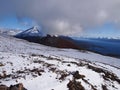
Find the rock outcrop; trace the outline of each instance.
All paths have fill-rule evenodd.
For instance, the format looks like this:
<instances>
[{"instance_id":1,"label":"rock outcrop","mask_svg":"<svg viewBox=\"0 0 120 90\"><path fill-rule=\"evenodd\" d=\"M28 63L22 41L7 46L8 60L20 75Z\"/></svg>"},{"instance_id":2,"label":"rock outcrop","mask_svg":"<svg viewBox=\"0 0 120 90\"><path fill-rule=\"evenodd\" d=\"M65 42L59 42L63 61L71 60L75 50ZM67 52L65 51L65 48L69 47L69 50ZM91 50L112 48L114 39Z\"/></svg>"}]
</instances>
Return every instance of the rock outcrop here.
<instances>
[{"instance_id":1,"label":"rock outcrop","mask_svg":"<svg viewBox=\"0 0 120 90\"><path fill-rule=\"evenodd\" d=\"M9 87L5 85L0 85L0 90L28 90L25 88L24 87L22 83L18 83L20 84L12 85Z\"/></svg>"}]
</instances>

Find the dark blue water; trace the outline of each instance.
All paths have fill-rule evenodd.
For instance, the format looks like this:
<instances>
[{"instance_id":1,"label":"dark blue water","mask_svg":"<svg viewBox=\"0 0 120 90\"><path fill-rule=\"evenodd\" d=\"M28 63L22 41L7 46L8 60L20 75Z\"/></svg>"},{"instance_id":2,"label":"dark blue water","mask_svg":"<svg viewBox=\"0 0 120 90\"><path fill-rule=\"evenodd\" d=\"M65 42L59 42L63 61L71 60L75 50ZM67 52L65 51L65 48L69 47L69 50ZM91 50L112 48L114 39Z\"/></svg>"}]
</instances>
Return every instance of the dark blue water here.
<instances>
[{"instance_id":1,"label":"dark blue water","mask_svg":"<svg viewBox=\"0 0 120 90\"><path fill-rule=\"evenodd\" d=\"M120 57L120 40L116 39L103 39L89 38L72 38L76 41L74 42L78 44L76 45L80 45L78 46L81 47L83 49L94 52L99 53L105 55L117 57Z\"/></svg>"}]
</instances>

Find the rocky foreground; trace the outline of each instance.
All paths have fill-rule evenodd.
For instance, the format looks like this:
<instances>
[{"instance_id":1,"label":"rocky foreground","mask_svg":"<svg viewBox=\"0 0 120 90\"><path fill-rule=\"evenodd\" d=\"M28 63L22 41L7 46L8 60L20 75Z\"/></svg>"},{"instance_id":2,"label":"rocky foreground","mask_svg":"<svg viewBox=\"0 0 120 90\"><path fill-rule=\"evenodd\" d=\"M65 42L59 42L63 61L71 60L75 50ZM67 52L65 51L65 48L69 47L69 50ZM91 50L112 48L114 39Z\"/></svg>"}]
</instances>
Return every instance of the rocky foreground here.
<instances>
[{"instance_id":1,"label":"rocky foreground","mask_svg":"<svg viewBox=\"0 0 120 90\"><path fill-rule=\"evenodd\" d=\"M2 83L0 84L9 82L9 85L11 81L15 83L15 82L17 83L21 82L25 84L30 82L27 81L33 82L31 81L35 82L36 78L40 83L35 83L39 86L42 86L42 82L45 83L47 83L49 85L49 83L53 83L53 85L51 89L56 90L58 89L54 89L54 84L55 82L58 83L57 85L62 87L63 86L67 88L63 90L66 90L106 90L110 90L110 88L114 89L115 90L119 90L120 82L119 76L118 76L112 71L108 69L108 66L110 65L98 64L94 63L83 60L72 59L65 57L67 58L61 58L57 57L32 54L33 55L27 56L23 55L19 55L19 58L22 60L21 65L22 66L18 65L17 66L18 67L14 68L16 66L15 63L13 61L14 57L10 62L10 60L5 63L6 62L1 62L1 66L0 68L3 70L0 75L0 82ZM28 85L30 84L27 85L28 90L34 90L29 88L30 87L32 87ZM11 71L8 71L7 68L5 69L8 65L10 70L11 68ZM111 67L112 68L115 70L119 70L119 68ZM7 56L2 57L3 59L8 58L8 54ZM44 77L43 81L39 78L43 78ZM11 57L12 56L9 56L9 60ZM14 90L12 89L7 89L10 90ZM13 89L16 90L20 90L18 89ZM39 89L36 90L38 90L41 88L39 87ZM21 89L24 90L26 89ZM4 67L4 71L3 69ZM47 87L49 88L49 86ZM35 86L34 88L36 88ZM43 88L42 90L44 90ZM46 88L45 90L47 90ZM49 80L51 81L48 81ZM43 85L44 87L44 84Z\"/></svg>"}]
</instances>

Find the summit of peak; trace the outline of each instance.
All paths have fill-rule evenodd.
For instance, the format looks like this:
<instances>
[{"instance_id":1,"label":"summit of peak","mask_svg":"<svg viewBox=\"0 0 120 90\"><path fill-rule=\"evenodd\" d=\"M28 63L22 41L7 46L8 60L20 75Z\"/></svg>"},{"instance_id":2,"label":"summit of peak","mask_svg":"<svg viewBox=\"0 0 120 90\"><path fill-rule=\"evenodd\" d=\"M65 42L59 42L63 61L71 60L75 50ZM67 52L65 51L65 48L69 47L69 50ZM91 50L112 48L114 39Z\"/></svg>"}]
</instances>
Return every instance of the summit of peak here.
<instances>
[{"instance_id":1,"label":"summit of peak","mask_svg":"<svg viewBox=\"0 0 120 90\"><path fill-rule=\"evenodd\" d=\"M25 37L28 36L43 36L43 34L40 27L38 26L34 26L16 35L19 36Z\"/></svg>"}]
</instances>

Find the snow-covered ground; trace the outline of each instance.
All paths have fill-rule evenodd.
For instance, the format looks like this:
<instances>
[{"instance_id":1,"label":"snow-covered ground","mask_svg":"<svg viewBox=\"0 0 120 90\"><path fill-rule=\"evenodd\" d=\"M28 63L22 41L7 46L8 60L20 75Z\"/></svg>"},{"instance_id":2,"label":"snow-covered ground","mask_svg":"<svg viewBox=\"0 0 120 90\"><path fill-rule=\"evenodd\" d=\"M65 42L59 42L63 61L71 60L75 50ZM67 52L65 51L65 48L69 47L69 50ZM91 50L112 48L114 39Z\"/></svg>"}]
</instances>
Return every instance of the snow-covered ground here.
<instances>
[{"instance_id":1,"label":"snow-covered ground","mask_svg":"<svg viewBox=\"0 0 120 90\"><path fill-rule=\"evenodd\" d=\"M80 83L84 88L86 90L120 90L120 59L106 56L104 56L90 52L85 51L81 51L70 49L63 49L50 47L34 43L31 43L24 40L18 39L8 36L3 35L5 36L0 35L0 83L2 84L9 85L19 83L23 83L25 88L29 90L69 90L69 85L67 84L71 81L82 82ZM83 76L84 74L84 77L77 79L74 77L76 71L80 72L78 76Z\"/></svg>"}]
</instances>

